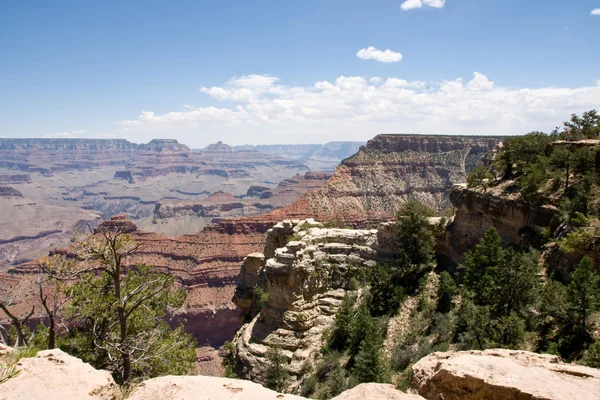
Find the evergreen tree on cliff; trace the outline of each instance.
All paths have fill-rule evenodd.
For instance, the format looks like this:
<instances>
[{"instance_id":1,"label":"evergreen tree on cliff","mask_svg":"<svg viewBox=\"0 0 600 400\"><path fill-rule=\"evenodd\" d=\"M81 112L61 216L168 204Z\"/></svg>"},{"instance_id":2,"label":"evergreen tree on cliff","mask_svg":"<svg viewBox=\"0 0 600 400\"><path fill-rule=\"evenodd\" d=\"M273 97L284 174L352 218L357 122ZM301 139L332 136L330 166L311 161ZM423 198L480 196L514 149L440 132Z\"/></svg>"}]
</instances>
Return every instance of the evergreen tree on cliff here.
<instances>
[{"instance_id":1,"label":"evergreen tree on cliff","mask_svg":"<svg viewBox=\"0 0 600 400\"><path fill-rule=\"evenodd\" d=\"M267 363L266 378L266 386L271 389L280 392L284 392L288 386L289 374L286 369L287 360L280 347L274 346L276 347L270 347L266 354Z\"/></svg>"},{"instance_id":2,"label":"evergreen tree on cliff","mask_svg":"<svg viewBox=\"0 0 600 400\"><path fill-rule=\"evenodd\" d=\"M173 289L173 276L155 272L154 267L139 265L125 270L124 262L139 250L139 245L129 235L109 230L76 242L75 247L76 253L83 261L84 268L77 283L69 288L71 300L65 314L78 324L65 339L62 348L97 367L110 370L119 382L127 383L136 378L146 378L163 375L185 373L190 369L195 357L194 340L179 327L173 331L164 320L168 309L181 307L187 293L180 289Z\"/></svg>"},{"instance_id":3,"label":"evergreen tree on cliff","mask_svg":"<svg viewBox=\"0 0 600 400\"><path fill-rule=\"evenodd\" d=\"M415 200L409 200L404 204L402 209L398 214L398 221L395 226L396 233L400 250L405 261L414 266L430 264L433 260L434 256L435 237L428 218L433 216L433 212L426 206Z\"/></svg>"}]
</instances>

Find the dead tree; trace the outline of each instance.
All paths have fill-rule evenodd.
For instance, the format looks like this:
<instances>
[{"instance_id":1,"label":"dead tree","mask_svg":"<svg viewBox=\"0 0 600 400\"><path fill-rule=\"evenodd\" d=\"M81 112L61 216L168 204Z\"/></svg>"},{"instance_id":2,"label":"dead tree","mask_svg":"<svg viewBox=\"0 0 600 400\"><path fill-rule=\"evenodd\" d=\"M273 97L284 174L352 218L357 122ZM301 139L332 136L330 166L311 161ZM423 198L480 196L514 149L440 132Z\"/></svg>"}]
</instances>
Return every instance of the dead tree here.
<instances>
[{"instance_id":1,"label":"dead tree","mask_svg":"<svg viewBox=\"0 0 600 400\"><path fill-rule=\"evenodd\" d=\"M24 333L24 328L30 318L33 314L35 310L35 306L33 306L30 312L24 317L20 317L15 315L7 308L13 306L15 303L9 300L5 300L0 302L0 308L8 317L12 322L12 323L15 328L17 336L15 347L27 346L29 342ZM5 339L8 341L8 338Z\"/></svg>"}]
</instances>

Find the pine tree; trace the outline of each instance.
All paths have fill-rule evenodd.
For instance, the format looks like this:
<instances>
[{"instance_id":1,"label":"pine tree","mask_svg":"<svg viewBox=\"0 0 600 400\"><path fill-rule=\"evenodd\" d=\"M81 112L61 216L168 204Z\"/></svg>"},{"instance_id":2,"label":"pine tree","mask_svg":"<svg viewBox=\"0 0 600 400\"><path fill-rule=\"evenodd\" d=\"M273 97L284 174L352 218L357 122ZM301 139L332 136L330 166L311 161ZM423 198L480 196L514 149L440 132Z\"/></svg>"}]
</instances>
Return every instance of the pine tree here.
<instances>
[{"instance_id":1,"label":"pine tree","mask_svg":"<svg viewBox=\"0 0 600 400\"><path fill-rule=\"evenodd\" d=\"M270 347L266 354L267 363L266 378L265 386L278 392L285 392L288 386L289 374L286 368L287 364L287 360L280 347L274 346L275 347Z\"/></svg>"},{"instance_id":2,"label":"pine tree","mask_svg":"<svg viewBox=\"0 0 600 400\"><path fill-rule=\"evenodd\" d=\"M396 235L399 243L398 247L406 261L413 265L426 265L432 262L434 257L435 237L428 218L433 216L433 212L427 207L421 203L415 200L409 200L403 205L403 209L398 214L398 221L395 226Z\"/></svg>"},{"instance_id":3,"label":"pine tree","mask_svg":"<svg viewBox=\"0 0 600 400\"><path fill-rule=\"evenodd\" d=\"M372 323L366 327L367 329L359 347L359 351L355 358L353 374L360 383L369 382L383 382L385 379L385 364L383 360L382 349L382 337L378 331L376 324Z\"/></svg>"},{"instance_id":4,"label":"pine tree","mask_svg":"<svg viewBox=\"0 0 600 400\"><path fill-rule=\"evenodd\" d=\"M464 279L465 287L473 293L474 299L476 304L485 304L489 305L496 289L492 280L493 270L504 264L505 260L505 253L502 247L502 240L497 230L493 228L489 228L485 233L482 239L476 246L473 252L469 252L465 254L465 275Z\"/></svg>"},{"instance_id":5,"label":"pine tree","mask_svg":"<svg viewBox=\"0 0 600 400\"><path fill-rule=\"evenodd\" d=\"M439 277L438 299L437 306L437 311L441 313L446 313L450 311L452 307L452 302L453 298L458 292L458 290L455 282L451 275L447 271L443 271Z\"/></svg>"},{"instance_id":6,"label":"pine tree","mask_svg":"<svg viewBox=\"0 0 600 400\"><path fill-rule=\"evenodd\" d=\"M336 314L332 331L329 341L329 349L344 351L348 345L351 333L351 328L354 311L355 296L348 292L347 291Z\"/></svg>"},{"instance_id":7,"label":"pine tree","mask_svg":"<svg viewBox=\"0 0 600 400\"><path fill-rule=\"evenodd\" d=\"M369 331L374 326L375 322L371 316L368 304L368 299L364 298L361 302L353 318L350 331L349 350L351 357L355 357L359 352L361 343Z\"/></svg>"},{"instance_id":8,"label":"pine tree","mask_svg":"<svg viewBox=\"0 0 600 400\"><path fill-rule=\"evenodd\" d=\"M590 331L589 320L592 313L598 309L600 297L600 277L594 268L591 258L586 256L580 262L571 275L571 281L568 286L568 294L571 306L571 315L575 332L587 337Z\"/></svg>"}]
</instances>

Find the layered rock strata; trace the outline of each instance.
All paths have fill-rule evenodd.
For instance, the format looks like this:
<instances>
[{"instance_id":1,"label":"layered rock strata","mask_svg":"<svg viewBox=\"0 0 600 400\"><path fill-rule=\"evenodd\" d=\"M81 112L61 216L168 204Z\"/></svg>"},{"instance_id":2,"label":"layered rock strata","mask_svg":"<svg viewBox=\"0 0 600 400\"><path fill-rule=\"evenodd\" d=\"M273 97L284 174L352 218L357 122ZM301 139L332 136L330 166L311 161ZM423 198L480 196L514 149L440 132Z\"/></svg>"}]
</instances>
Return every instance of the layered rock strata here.
<instances>
[{"instance_id":1,"label":"layered rock strata","mask_svg":"<svg viewBox=\"0 0 600 400\"><path fill-rule=\"evenodd\" d=\"M245 259L239 276L234 301L250 321L236 333L236 371L241 377L258 382L264 382L267 364L265 357L267 350L273 346L280 346L289 363L286 368L292 376L298 377L305 361L317 356L321 347L321 336L324 330L331 327L337 309L346 292L357 292L356 282L361 280L368 268L373 267L383 254L389 255L390 249L381 248L377 230L356 230L332 228L324 228L322 224L310 220L284 221L275 225L268 233L264 254L252 254Z\"/></svg>"},{"instance_id":2,"label":"layered rock strata","mask_svg":"<svg viewBox=\"0 0 600 400\"><path fill-rule=\"evenodd\" d=\"M469 172L482 161L489 151L501 142L501 138L493 137L425 135L378 135L364 146L354 155L342 161L330 179L318 189L307 193L291 205L279 209L261 218L279 222L284 219L297 219L314 218L318 220L356 227L375 227L378 223L392 219L407 199L418 199L438 211L451 206L449 195L453 185L465 182ZM241 223L247 223L254 218L249 218Z\"/></svg>"}]
</instances>

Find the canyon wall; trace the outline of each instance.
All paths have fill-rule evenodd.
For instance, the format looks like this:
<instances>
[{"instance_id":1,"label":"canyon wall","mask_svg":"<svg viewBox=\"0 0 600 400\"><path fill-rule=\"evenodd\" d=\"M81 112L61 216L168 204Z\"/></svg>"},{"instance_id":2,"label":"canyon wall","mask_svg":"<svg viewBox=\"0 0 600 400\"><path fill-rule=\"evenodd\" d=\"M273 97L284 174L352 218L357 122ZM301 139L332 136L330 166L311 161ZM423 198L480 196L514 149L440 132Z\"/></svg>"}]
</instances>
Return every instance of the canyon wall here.
<instances>
[{"instance_id":1,"label":"canyon wall","mask_svg":"<svg viewBox=\"0 0 600 400\"><path fill-rule=\"evenodd\" d=\"M485 191L467 188L465 184L456 184L450 193L450 200L455 209L456 213L445 234L438 243L438 253L455 263L462 262L464 252L473 249L490 227L497 229L503 240L503 245L521 249L525 249L531 246L539 248L542 242L540 232L542 228L552 226L557 207L546 205L536 206L525 201L519 196L505 193L505 184Z\"/></svg>"},{"instance_id":2,"label":"canyon wall","mask_svg":"<svg viewBox=\"0 0 600 400\"><path fill-rule=\"evenodd\" d=\"M328 221L358 227L375 226L380 222L392 219L405 201L412 198L422 201L437 211L451 206L449 193L455 183L465 183L469 172L482 161L489 151L502 141L497 137L422 135L378 135L364 146L354 155L342 161L330 179L320 188L307 193L294 203L260 218L278 222L287 218L297 219L314 218L321 221Z\"/></svg>"}]
</instances>

